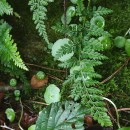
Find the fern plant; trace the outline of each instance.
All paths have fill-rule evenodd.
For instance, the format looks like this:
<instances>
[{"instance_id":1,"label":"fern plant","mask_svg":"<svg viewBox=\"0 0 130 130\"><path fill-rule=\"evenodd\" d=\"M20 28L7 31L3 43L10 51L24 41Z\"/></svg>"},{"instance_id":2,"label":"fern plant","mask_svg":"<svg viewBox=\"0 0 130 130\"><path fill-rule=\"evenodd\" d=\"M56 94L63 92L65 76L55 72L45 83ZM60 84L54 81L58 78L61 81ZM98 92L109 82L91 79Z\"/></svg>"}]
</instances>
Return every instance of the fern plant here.
<instances>
[{"instance_id":1,"label":"fern plant","mask_svg":"<svg viewBox=\"0 0 130 130\"><path fill-rule=\"evenodd\" d=\"M1 20L0 23L0 56L1 62L5 67L8 66L11 61L13 61L15 65L16 66L24 70L28 70L24 63L23 62L18 51L17 52L17 47L13 40L11 35L10 34L11 26L5 22L3 21L5 20ZM1 0L0 3L0 13L1 17L4 13L8 15L9 15L13 14L13 10L10 5L5 1L7 0Z\"/></svg>"},{"instance_id":2,"label":"fern plant","mask_svg":"<svg viewBox=\"0 0 130 130\"><path fill-rule=\"evenodd\" d=\"M10 34L11 28L11 26L2 19L1 21L0 19L0 65L0 71L6 73L10 74L10 76L18 78L23 82L23 85L26 92L30 92L27 89L29 85L26 77L24 72L25 70L27 71L28 69L23 62L17 49L16 42L15 44L13 38L12 40L12 35ZM0 16L2 16L4 14L8 15L12 15L13 13L13 9L8 3L6 0L1 0L0 3Z\"/></svg>"},{"instance_id":3,"label":"fern plant","mask_svg":"<svg viewBox=\"0 0 130 130\"><path fill-rule=\"evenodd\" d=\"M85 7L84 0L77 0L74 4L73 9L74 12L65 13L64 20L62 16L61 21L63 23L58 23L51 28L55 31L62 34L65 38L57 40L54 44L52 48L52 55L54 59L60 61L59 66L63 68L67 68L71 70L65 82L63 83L62 92L68 87L71 88L71 92L70 96L76 101L81 101L81 104L84 105L93 117L96 120L103 126L107 127L108 126L113 126L109 116L107 114L107 110L105 107L104 99L102 96L103 92L99 89L94 86L99 84L98 78L101 78L101 75L96 72L94 68L97 66L102 64L101 60L108 58L101 53L104 51L104 47L102 43L99 39L99 37L112 37L108 32L104 30L105 21L103 16L112 12L112 10L102 7L98 7L98 8L90 6L90 0L87 7ZM50 0L40 0L42 1L34 0L30 0L28 5L31 5L31 9L33 12L33 19L40 35L44 38L47 43L49 43L46 31L45 26L44 20L46 20L46 14L47 10L45 6L47 6ZM45 121L41 122L39 118L37 129L43 122L44 125ZM72 13L76 16L72 18ZM66 23L65 20L69 20ZM73 23L74 20L77 23ZM73 21L70 20L73 19Z\"/></svg>"},{"instance_id":4,"label":"fern plant","mask_svg":"<svg viewBox=\"0 0 130 130\"><path fill-rule=\"evenodd\" d=\"M67 87L71 87L71 95L70 95L75 101L80 100L83 105L87 107L85 108L91 111L90 112L94 119L98 121L102 126L112 126L112 123L109 116L107 114L107 109L105 108L105 104L102 96L103 92L97 88L95 86L99 83L98 78L101 78L101 75L96 72L94 68L97 66L102 64L101 60L108 58L101 53L104 49L103 45L99 39L99 37L105 36L106 37L111 37L111 35L106 31L104 29L105 19L101 16L108 14L112 12L112 10L102 7L97 7L99 8L94 7L92 8L88 5L87 9L83 2L85 1L81 0L78 0L75 8L76 10L75 15L77 20L78 17L79 21L74 24L73 22L65 26L61 24L57 24L56 26L52 27L55 31L59 32L66 36L68 38L58 40L55 42L52 48L52 55L54 56L55 60L59 60L60 61L59 66L64 68L68 68L70 69L70 73L67 78L63 85L63 89L67 89Z\"/></svg>"},{"instance_id":5,"label":"fern plant","mask_svg":"<svg viewBox=\"0 0 130 130\"><path fill-rule=\"evenodd\" d=\"M29 3L29 5L32 7L30 8L33 13L33 18L35 25L36 23L36 28L38 31L40 36L45 40L48 45L49 43L48 36L46 30L45 21L47 18L47 14L46 16L47 10L46 6L47 6L49 2L53 2L55 0L30 0Z\"/></svg>"}]
</instances>

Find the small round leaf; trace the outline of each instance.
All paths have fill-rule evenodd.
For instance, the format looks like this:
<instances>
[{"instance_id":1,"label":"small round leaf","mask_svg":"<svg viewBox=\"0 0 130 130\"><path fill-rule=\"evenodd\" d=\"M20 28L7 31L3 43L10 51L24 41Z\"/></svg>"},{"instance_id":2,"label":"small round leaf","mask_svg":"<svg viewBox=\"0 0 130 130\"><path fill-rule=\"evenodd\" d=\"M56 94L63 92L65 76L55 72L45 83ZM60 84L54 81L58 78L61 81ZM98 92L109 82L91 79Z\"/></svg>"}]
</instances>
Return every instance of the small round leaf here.
<instances>
[{"instance_id":1,"label":"small round leaf","mask_svg":"<svg viewBox=\"0 0 130 130\"><path fill-rule=\"evenodd\" d=\"M76 4L78 0L69 0L74 4Z\"/></svg>"},{"instance_id":2,"label":"small round leaf","mask_svg":"<svg viewBox=\"0 0 130 130\"><path fill-rule=\"evenodd\" d=\"M126 39L122 36L117 36L114 40L114 45L118 48L123 48L125 45Z\"/></svg>"},{"instance_id":3,"label":"small round leaf","mask_svg":"<svg viewBox=\"0 0 130 130\"><path fill-rule=\"evenodd\" d=\"M45 73L42 71L38 71L36 75L37 79L39 80L43 80L45 77Z\"/></svg>"},{"instance_id":4,"label":"small round leaf","mask_svg":"<svg viewBox=\"0 0 130 130\"><path fill-rule=\"evenodd\" d=\"M90 22L92 24L90 25L95 25L99 27L99 28L103 28L105 25L105 21L103 17L101 16L95 16L97 17L93 17Z\"/></svg>"},{"instance_id":5,"label":"small round leaf","mask_svg":"<svg viewBox=\"0 0 130 130\"><path fill-rule=\"evenodd\" d=\"M75 14L75 7L73 6L69 6L66 12L66 13L67 18L68 16L73 17Z\"/></svg>"},{"instance_id":6,"label":"small round leaf","mask_svg":"<svg viewBox=\"0 0 130 130\"><path fill-rule=\"evenodd\" d=\"M60 97L61 97L60 93L60 89L55 85L54 84L50 84L46 89L45 93L44 94L44 98L47 104L48 103L49 104L60 101Z\"/></svg>"},{"instance_id":7,"label":"small round leaf","mask_svg":"<svg viewBox=\"0 0 130 130\"><path fill-rule=\"evenodd\" d=\"M17 80L13 78L12 78L9 83L11 87L15 87L17 84Z\"/></svg>"},{"instance_id":8,"label":"small round leaf","mask_svg":"<svg viewBox=\"0 0 130 130\"><path fill-rule=\"evenodd\" d=\"M15 118L15 113L13 109L11 108L7 108L5 112L6 115L10 122L13 122Z\"/></svg>"},{"instance_id":9,"label":"small round leaf","mask_svg":"<svg viewBox=\"0 0 130 130\"><path fill-rule=\"evenodd\" d=\"M18 97L20 96L20 90L15 90L14 93L15 96Z\"/></svg>"}]
</instances>

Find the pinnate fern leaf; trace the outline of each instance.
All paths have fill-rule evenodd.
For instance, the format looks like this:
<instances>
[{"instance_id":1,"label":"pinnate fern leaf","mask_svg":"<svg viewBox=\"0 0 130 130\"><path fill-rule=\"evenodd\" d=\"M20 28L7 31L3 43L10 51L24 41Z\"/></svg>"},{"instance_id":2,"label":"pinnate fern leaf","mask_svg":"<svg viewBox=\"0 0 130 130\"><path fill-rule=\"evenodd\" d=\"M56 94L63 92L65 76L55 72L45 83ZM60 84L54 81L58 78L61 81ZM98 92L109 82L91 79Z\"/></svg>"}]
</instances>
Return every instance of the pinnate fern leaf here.
<instances>
[{"instance_id":1,"label":"pinnate fern leaf","mask_svg":"<svg viewBox=\"0 0 130 130\"><path fill-rule=\"evenodd\" d=\"M47 43L49 44L49 41L46 29L45 21L47 18L47 14L46 16L47 10L46 6L47 6L49 2L53 2L53 0L30 0L29 3L30 7L31 5L30 9L33 13L33 18L34 22L36 25L36 29L37 29L40 36L43 37L43 38L46 42Z\"/></svg>"},{"instance_id":2,"label":"pinnate fern leaf","mask_svg":"<svg viewBox=\"0 0 130 130\"><path fill-rule=\"evenodd\" d=\"M8 4L6 0L0 0L0 15L1 17L4 13L8 15L12 15L13 14L13 10L9 4Z\"/></svg>"},{"instance_id":3,"label":"pinnate fern leaf","mask_svg":"<svg viewBox=\"0 0 130 130\"><path fill-rule=\"evenodd\" d=\"M103 7L99 6L97 9L94 5L93 10L93 12L94 16L101 15L106 15L111 13L114 12L110 9Z\"/></svg>"},{"instance_id":4,"label":"pinnate fern leaf","mask_svg":"<svg viewBox=\"0 0 130 130\"><path fill-rule=\"evenodd\" d=\"M89 114L89 111L84 107L77 103L71 102L65 101L67 102L62 103L58 102L59 103L54 103L50 105L43 109L40 113L37 121L36 122L36 130L71 130L75 129L78 130L83 130L84 128L83 124L84 122L84 116L85 114ZM76 126L75 127L74 129L72 125Z\"/></svg>"},{"instance_id":5,"label":"pinnate fern leaf","mask_svg":"<svg viewBox=\"0 0 130 130\"><path fill-rule=\"evenodd\" d=\"M76 100L81 99L81 104L86 106L86 109L90 110L90 114L93 116L94 120L97 120L100 125L101 123L101 125L106 127L111 126L112 126L112 123L110 118L107 113L107 109L105 108L105 104L101 95L102 93L102 91L98 89L91 87L87 86L88 87L85 87L86 85L84 84L84 89L82 89L81 84L78 80L74 85L71 93L73 98ZM92 82L93 84L93 81Z\"/></svg>"},{"instance_id":6,"label":"pinnate fern leaf","mask_svg":"<svg viewBox=\"0 0 130 130\"><path fill-rule=\"evenodd\" d=\"M0 24L0 55L1 63L5 65L5 66L8 65L9 62L12 61L14 62L15 66L16 66L24 70L28 70L24 63L23 62L18 51L17 52L17 47L13 40L11 35L8 33L10 33L10 29L11 29L7 23L5 21L4 24L3 22L1 26Z\"/></svg>"}]
</instances>

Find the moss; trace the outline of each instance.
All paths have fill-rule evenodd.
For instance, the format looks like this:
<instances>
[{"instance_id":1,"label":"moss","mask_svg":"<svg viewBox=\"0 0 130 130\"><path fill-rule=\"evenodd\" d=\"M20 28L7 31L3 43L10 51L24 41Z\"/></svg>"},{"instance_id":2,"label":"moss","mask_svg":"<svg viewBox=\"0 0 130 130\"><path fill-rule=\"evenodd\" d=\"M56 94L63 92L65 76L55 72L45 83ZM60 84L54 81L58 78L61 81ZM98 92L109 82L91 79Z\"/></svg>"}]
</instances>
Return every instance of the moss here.
<instances>
[{"instance_id":1,"label":"moss","mask_svg":"<svg viewBox=\"0 0 130 130\"><path fill-rule=\"evenodd\" d=\"M110 15L106 17L106 30L110 30L108 31L110 32L115 36L120 35L124 35L125 33L130 27L129 20L130 22L130 0L106 0L104 3L104 0L96 0L95 3L95 5L99 6L103 6L109 8L113 10L113 13Z\"/></svg>"}]
</instances>

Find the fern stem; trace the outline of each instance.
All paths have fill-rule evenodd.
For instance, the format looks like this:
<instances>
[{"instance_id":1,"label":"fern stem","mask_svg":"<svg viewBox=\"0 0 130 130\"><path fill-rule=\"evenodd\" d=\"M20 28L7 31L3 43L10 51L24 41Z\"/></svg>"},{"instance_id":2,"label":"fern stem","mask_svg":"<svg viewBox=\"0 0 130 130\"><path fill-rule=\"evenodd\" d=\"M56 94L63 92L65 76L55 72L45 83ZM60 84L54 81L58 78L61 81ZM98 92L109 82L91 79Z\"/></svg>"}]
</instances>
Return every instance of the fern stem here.
<instances>
[{"instance_id":1,"label":"fern stem","mask_svg":"<svg viewBox=\"0 0 130 130\"><path fill-rule=\"evenodd\" d=\"M65 24L64 25L66 29L66 0L64 0L64 22Z\"/></svg>"},{"instance_id":2,"label":"fern stem","mask_svg":"<svg viewBox=\"0 0 130 130\"><path fill-rule=\"evenodd\" d=\"M23 106L21 101L21 97L20 99L21 111L21 113L20 118L18 122L18 127L19 125L20 130L24 130L21 126L20 124L22 119L23 113Z\"/></svg>"},{"instance_id":3,"label":"fern stem","mask_svg":"<svg viewBox=\"0 0 130 130\"><path fill-rule=\"evenodd\" d=\"M88 0L88 9L90 6L91 0Z\"/></svg>"},{"instance_id":4,"label":"fern stem","mask_svg":"<svg viewBox=\"0 0 130 130\"><path fill-rule=\"evenodd\" d=\"M102 98L112 104L115 109L117 118L117 124L118 128L121 128L119 121L119 115L118 110L115 104L109 99L105 97Z\"/></svg>"}]
</instances>

